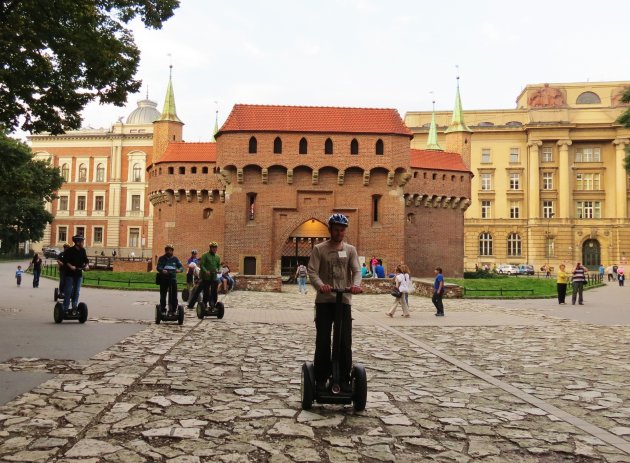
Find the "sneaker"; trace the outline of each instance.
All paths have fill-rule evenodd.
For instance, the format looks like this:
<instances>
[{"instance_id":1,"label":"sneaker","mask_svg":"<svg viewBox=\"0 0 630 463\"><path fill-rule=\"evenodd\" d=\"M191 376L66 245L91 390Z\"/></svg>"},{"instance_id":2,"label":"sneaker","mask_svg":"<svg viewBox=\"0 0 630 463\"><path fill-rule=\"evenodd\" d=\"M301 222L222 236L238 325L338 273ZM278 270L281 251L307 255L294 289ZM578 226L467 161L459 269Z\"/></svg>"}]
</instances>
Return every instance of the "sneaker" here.
<instances>
[{"instance_id":1,"label":"sneaker","mask_svg":"<svg viewBox=\"0 0 630 463\"><path fill-rule=\"evenodd\" d=\"M386 315L390 317L391 318L393 318L393 315L391 313L387 312L386 311Z\"/></svg>"},{"instance_id":2,"label":"sneaker","mask_svg":"<svg viewBox=\"0 0 630 463\"><path fill-rule=\"evenodd\" d=\"M410 317L410 314L404 314L403 317L408 318Z\"/></svg>"}]
</instances>

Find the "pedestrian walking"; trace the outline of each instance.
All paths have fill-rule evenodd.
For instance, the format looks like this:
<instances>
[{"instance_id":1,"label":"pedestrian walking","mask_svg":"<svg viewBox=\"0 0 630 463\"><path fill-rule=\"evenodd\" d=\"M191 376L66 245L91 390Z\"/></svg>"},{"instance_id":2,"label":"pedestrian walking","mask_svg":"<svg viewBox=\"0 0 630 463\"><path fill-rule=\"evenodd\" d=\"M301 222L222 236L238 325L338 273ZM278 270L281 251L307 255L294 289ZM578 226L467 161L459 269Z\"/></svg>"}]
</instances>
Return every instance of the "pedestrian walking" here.
<instances>
[{"instance_id":1,"label":"pedestrian walking","mask_svg":"<svg viewBox=\"0 0 630 463\"><path fill-rule=\"evenodd\" d=\"M612 265L609 265L606 269L606 271L608 282L614 281L613 273L613 269Z\"/></svg>"},{"instance_id":2,"label":"pedestrian walking","mask_svg":"<svg viewBox=\"0 0 630 463\"><path fill-rule=\"evenodd\" d=\"M444 316L444 309L442 300L444 292L444 280L441 267L436 267L434 271L436 275L434 282L432 301L437 310L435 316Z\"/></svg>"},{"instance_id":3,"label":"pedestrian walking","mask_svg":"<svg viewBox=\"0 0 630 463\"><path fill-rule=\"evenodd\" d=\"M21 266L19 264L15 273L15 276L18 288L19 287L21 286L21 282L23 273L24 273Z\"/></svg>"},{"instance_id":4,"label":"pedestrian walking","mask_svg":"<svg viewBox=\"0 0 630 463\"><path fill-rule=\"evenodd\" d=\"M42 259L39 257L38 253L35 253L31 262L28 268L32 267L33 271L33 288L38 288L40 279L42 263Z\"/></svg>"},{"instance_id":5,"label":"pedestrian walking","mask_svg":"<svg viewBox=\"0 0 630 463\"><path fill-rule=\"evenodd\" d=\"M390 310L386 314L392 318L399 304L401 305L403 314L401 315L408 318L410 316L408 308L408 295L411 282L410 276L409 276L406 265L403 264L396 267L396 275L394 278L394 282L399 295L395 300L394 304Z\"/></svg>"},{"instance_id":6,"label":"pedestrian walking","mask_svg":"<svg viewBox=\"0 0 630 463\"><path fill-rule=\"evenodd\" d=\"M618 277L618 282L620 287L622 287L624 286L625 278L625 271L623 267L619 267L617 271Z\"/></svg>"},{"instance_id":7,"label":"pedestrian walking","mask_svg":"<svg viewBox=\"0 0 630 463\"><path fill-rule=\"evenodd\" d=\"M307 278L308 270L306 266L302 264L297 267L295 278L296 277L298 284L300 294L307 294L307 289L306 282Z\"/></svg>"},{"instance_id":8,"label":"pedestrian walking","mask_svg":"<svg viewBox=\"0 0 630 463\"><path fill-rule=\"evenodd\" d=\"M603 264L600 264L599 269L599 280L600 284L604 280L605 268Z\"/></svg>"},{"instance_id":9,"label":"pedestrian walking","mask_svg":"<svg viewBox=\"0 0 630 463\"><path fill-rule=\"evenodd\" d=\"M565 270L566 268L565 264L561 264L558 271L557 276L557 284L558 304L566 304L565 302L568 280L568 275Z\"/></svg>"},{"instance_id":10,"label":"pedestrian walking","mask_svg":"<svg viewBox=\"0 0 630 463\"><path fill-rule=\"evenodd\" d=\"M583 288L586 281L586 268L584 267L578 262L573 272L572 277L572 284L573 288L572 297L572 305L575 305L577 298L579 305L583 305Z\"/></svg>"},{"instance_id":11,"label":"pedestrian walking","mask_svg":"<svg viewBox=\"0 0 630 463\"><path fill-rule=\"evenodd\" d=\"M613 280L615 280L615 282L618 278L618 268L617 264L613 264L612 270L613 272Z\"/></svg>"}]
</instances>

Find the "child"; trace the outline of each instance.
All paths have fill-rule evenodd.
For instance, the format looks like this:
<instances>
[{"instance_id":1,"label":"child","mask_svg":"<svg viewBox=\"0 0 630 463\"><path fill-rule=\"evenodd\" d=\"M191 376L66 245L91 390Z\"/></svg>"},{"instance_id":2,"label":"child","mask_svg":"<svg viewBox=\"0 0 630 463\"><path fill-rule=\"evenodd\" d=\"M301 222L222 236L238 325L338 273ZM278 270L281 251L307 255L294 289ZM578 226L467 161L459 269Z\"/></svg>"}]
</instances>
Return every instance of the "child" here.
<instances>
[{"instance_id":1,"label":"child","mask_svg":"<svg viewBox=\"0 0 630 463\"><path fill-rule=\"evenodd\" d=\"M227 294L228 290L232 288L233 284L233 278L229 275L230 269L226 262L221 262L221 273L220 280L223 290L223 292Z\"/></svg>"},{"instance_id":2,"label":"child","mask_svg":"<svg viewBox=\"0 0 630 463\"><path fill-rule=\"evenodd\" d=\"M22 274L24 273L21 266L19 265L18 264L17 270L15 274L15 277L17 282L17 286L19 287L21 286Z\"/></svg>"}]
</instances>

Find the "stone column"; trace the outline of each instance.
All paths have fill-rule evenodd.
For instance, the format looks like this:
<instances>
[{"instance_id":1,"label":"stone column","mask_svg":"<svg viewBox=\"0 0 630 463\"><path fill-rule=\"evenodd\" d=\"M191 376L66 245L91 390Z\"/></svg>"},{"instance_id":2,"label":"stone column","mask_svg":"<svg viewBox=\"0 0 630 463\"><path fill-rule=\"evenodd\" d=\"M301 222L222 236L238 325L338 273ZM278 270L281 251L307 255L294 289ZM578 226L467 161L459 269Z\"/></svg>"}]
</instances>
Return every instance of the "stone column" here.
<instances>
[{"instance_id":1,"label":"stone column","mask_svg":"<svg viewBox=\"0 0 630 463\"><path fill-rule=\"evenodd\" d=\"M626 146L630 143L630 139L624 138L626 139L617 139L612 142L616 146L615 167L615 188L616 218L621 219L627 218L627 188L626 184L627 172L624 166L624 160L626 155L625 150Z\"/></svg>"},{"instance_id":2,"label":"stone column","mask_svg":"<svg viewBox=\"0 0 630 463\"><path fill-rule=\"evenodd\" d=\"M530 141L528 145L530 149L529 155L528 178L528 219L534 219L540 217L540 193L539 180L540 176L539 171L539 154L540 146L542 146L542 141Z\"/></svg>"},{"instance_id":3,"label":"stone column","mask_svg":"<svg viewBox=\"0 0 630 463\"><path fill-rule=\"evenodd\" d=\"M572 192L570 186L570 174L569 147L573 142L570 140L560 140L556 143L559 147L559 174L557 192L558 190L558 200L559 202L556 217L561 218L569 218L571 209Z\"/></svg>"}]
</instances>

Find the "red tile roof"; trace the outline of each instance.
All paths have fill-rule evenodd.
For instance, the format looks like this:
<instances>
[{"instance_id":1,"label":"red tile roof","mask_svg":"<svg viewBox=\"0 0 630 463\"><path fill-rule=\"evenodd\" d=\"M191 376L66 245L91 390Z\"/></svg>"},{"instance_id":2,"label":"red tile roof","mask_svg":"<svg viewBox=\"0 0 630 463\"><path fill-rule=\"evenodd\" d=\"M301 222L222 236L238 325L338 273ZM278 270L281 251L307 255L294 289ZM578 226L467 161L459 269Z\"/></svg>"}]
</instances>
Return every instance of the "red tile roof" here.
<instances>
[{"instance_id":1,"label":"red tile roof","mask_svg":"<svg viewBox=\"0 0 630 463\"><path fill-rule=\"evenodd\" d=\"M438 170L461 171L469 172L469 170L465 165L460 155L456 153L442 151L428 150L410 149L410 168L431 169Z\"/></svg>"},{"instance_id":2,"label":"red tile roof","mask_svg":"<svg viewBox=\"0 0 630 463\"><path fill-rule=\"evenodd\" d=\"M384 134L397 134L412 137L412 132L406 127L397 110L392 109L328 107L253 105L236 104L217 135L227 132L306 132L329 133Z\"/></svg>"},{"instance_id":3,"label":"red tile roof","mask_svg":"<svg viewBox=\"0 0 630 463\"><path fill-rule=\"evenodd\" d=\"M169 162L216 162L216 143L212 142L200 142L196 143L182 142L175 142L169 144L163 157L156 163Z\"/></svg>"}]
</instances>

